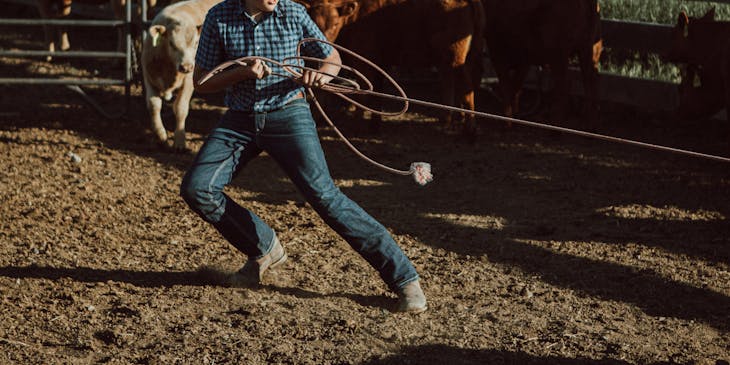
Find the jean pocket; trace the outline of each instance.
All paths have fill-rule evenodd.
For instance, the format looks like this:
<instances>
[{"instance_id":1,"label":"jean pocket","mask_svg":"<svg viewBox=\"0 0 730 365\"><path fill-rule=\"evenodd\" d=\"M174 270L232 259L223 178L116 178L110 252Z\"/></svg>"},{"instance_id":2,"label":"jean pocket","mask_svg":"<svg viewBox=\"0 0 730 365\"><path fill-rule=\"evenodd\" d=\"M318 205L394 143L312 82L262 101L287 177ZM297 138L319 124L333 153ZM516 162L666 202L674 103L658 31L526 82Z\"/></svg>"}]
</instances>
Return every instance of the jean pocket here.
<instances>
[{"instance_id":1,"label":"jean pocket","mask_svg":"<svg viewBox=\"0 0 730 365\"><path fill-rule=\"evenodd\" d=\"M300 97L293 100L289 102L279 109L284 110L298 107L302 107L308 109L311 107L304 97Z\"/></svg>"}]
</instances>

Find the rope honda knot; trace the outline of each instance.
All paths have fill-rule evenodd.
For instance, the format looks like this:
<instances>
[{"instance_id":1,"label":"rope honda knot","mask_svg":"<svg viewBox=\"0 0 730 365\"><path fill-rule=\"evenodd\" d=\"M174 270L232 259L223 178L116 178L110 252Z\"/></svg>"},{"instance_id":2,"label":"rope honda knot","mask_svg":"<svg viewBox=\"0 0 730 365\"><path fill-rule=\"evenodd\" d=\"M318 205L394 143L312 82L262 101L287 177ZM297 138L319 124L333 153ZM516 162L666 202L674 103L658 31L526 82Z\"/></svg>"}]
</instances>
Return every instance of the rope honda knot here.
<instances>
[{"instance_id":1,"label":"rope honda knot","mask_svg":"<svg viewBox=\"0 0 730 365\"><path fill-rule=\"evenodd\" d=\"M409 173L413 175L414 179L419 185L423 186L432 181L433 177L431 170L431 164L424 162L411 162Z\"/></svg>"}]
</instances>

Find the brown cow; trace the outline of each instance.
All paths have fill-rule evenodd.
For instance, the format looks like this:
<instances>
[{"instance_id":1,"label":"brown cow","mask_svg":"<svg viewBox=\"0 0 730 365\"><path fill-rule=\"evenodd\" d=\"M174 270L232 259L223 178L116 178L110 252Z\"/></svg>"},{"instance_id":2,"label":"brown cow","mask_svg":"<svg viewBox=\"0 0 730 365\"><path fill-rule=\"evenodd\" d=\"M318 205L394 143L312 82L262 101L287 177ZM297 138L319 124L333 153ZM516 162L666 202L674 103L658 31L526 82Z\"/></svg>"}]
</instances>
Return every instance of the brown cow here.
<instances>
[{"instance_id":1,"label":"brown cow","mask_svg":"<svg viewBox=\"0 0 730 365\"><path fill-rule=\"evenodd\" d=\"M602 49L599 8L596 0L523 0L517 1L483 0L487 21L485 34L490 59L499 80L499 91L503 100L504 114L511 117L519 112L519 95L528 70L531 65L547 65L554 83L550 118L558 122L566 117L569 91L569 84L567 76L569 60L573 55L577 55L582 73L586 100L586 110L589 121L595 121L598 117L598 62Z\"/></svg>"},{"instance_id":2,"label":"brown cow","mask_svg":"<svg viewBox=\"0 0 730 365\"><path fill-rule=\"evenodd\" d=\"M37 0L37 6L41 19L62 19L68 17L71 13L72 0ZM56 50L65 51L70 48L66 27L60 27L45 25L44 28L46 47L49 52L55 52ZM126 0L76 0L84 3L95 4L99 4L108 3L113 13L114 19L124 19L124 9L126 5ZM118 27L117 32L118 37L117 46L117 51L122 52L124 41L124 35L121 27ZM147 0L148 10L156 5L157 0ZM48 55L47 60L50 61L52 57ZM56 48L56 41L60 42Z\"/></svg>"},{"instance_id":3,"label":"brown cow","mask_svg":"<svg viewBox=\"0 0 730 365\"><path fill-rule=\"evenodd\" d=\"M677 23L672 33L672 45L667 55L668 61L684 64L685 69L680 86L680 102L677 112L678 116L685 119L706 118L718 112L724 108L730 108L730 22L714 21L715 13L714 7L701 18L688 17L685 12L681 12L678 17Z\"/></svg>"},{"instance_id":4,"label":"brown cow","mask_svg":"<svg viewBox=\"0 0 730 365\"><path fill-rule=\"evenodd\" d=\"M366 57L381 67L396 66L407 68L423 66L437 66L441 79L442 100L445 104L459 106L474 110L474 91L481 79L481 60L484 44L483 40L484 12L480 0L310 0L306 5L312 18L329 40ZM372 75L372 69L347 59L344 53L345 62L361 70L369 79ZM445 113L442 119L447 125L451 125L452 113ZM467 121L468 131L473 132L474 119L471 115ZM372 126L378 128L378 118L374 116Z\"/></svg>"}]
</instances>

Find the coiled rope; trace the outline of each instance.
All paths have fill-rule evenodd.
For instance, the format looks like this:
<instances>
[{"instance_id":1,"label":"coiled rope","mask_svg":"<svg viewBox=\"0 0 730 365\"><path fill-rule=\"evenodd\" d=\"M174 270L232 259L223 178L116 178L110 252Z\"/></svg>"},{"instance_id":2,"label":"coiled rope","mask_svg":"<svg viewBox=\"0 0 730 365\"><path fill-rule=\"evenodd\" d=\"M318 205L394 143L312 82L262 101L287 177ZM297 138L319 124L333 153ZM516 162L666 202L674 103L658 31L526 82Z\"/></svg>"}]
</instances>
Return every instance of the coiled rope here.
<instances>
[{"instance_id":1,"label":"coiled rope","mask_svg":"<svg viewBox=\"0 0 730 365\"><path fill-rule=\"evenodd\" d=\"M240 58L222 63L202 77L198 84L202 84L214 75L234 65L246 66L257 59L265 63L266 74L296 80L300 78L305 70L322 74L330 77L338 83L327 83L317 87L343 99L366 111L384 116L399 116L408 111L409 103L448 111L469 114L479 117L513 123L596 139L674 153L722 162L730 162L730 158L670 147L573 129L481 112L409 98L399 84L384 70L364 57L350 50L331 42L315 38L306 38L299 41L296 55L279 61L264 57L250 56ZM394 87L398 95L387 94L373 90L373 85L361 72L347 65L333 63L316 58L301 55L301 47L307 42L317 42L326 44L357 59L378 72ZM340 131L328 116L316 98L311 88L306 89L318 110L327 122L351 150L366 161L386 171L401 175L412 175L418 184L423 185L433 180L430 164L423 162L412 162L409 170L399 170L380 163L360 152ZM354 100L347 95L369 95L403 102L403 108L394 112L376 110ZM327 73L302 65L306 60L322 63L330 63L350 72L356 77L358 81ZM274 72L269 64L278 66L287 73Z\"/></svg>"}]
</instances>

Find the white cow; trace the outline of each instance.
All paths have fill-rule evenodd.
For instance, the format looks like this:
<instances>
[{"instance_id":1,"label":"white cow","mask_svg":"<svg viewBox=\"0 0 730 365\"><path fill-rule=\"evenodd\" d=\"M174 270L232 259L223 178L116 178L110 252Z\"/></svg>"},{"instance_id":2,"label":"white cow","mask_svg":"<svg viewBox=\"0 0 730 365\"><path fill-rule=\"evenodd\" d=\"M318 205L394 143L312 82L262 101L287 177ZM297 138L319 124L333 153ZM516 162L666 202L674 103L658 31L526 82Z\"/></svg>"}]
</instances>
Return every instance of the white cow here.
<instances>
[{"instance_id":1,"label":"white cow","mask_svg":"<svg viewBox=\"0 0 730 365\"><path fill-rule=\"evenodd\" d=\"M160 143L165 144L167 140L167 132L163 125L161 115L162 99L169 101L175 95L173 106L176 122L173 145L174 149L185 149L185 121L189 111L189 104L194 90L192 74L199 37L199 30L209 9L222 0L187 0L167 6L154 18L148 30L148 36L143 44L142 59L142 67L146 92L146 102L153 129Z\"/></svg>"}]
</instances>

